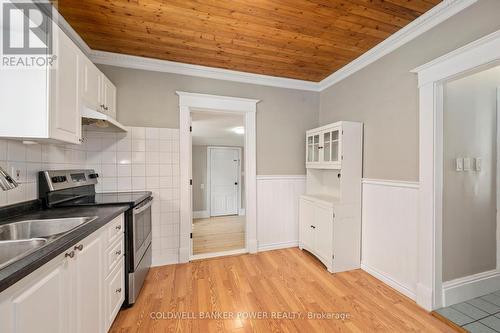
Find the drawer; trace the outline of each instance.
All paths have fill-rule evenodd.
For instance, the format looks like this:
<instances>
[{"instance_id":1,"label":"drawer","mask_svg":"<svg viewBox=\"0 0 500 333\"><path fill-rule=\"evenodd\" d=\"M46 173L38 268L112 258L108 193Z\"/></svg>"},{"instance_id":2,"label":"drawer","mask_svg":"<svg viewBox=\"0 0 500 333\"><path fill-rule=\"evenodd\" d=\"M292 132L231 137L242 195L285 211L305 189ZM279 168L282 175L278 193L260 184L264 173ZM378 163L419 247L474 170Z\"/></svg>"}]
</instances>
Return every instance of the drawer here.
<instances>
[{"instance_id":1,"label":"drawer","mask_svg":"<svg viewBox=\"0 0 500 333\"><path fill-rule=\"evenodd\" d=\"M124 260L122 257L121 261L115 268L111 274L105 281L105 286L104 284L106 298L105 307L106 331L108 331L117 315L124 301L125 297L125 283Z\"/></svg>"},{"instance_id":2,"label":"drawer","mask_svg":"<svg viewBox=\"0 0 500 333\"><path fill-rule=\"evenodd\" d=\"M119 235L123 235L124 231L124 214L121 214L121 215L117 217L112 221L111 221L107 227L107 245L110 245L115 242Z\"/></svg>"},{"instance_id":3,"label":"drawer","mask_svg":"<svg viewBox=\"0 0 500 333\"><path fill-rule=\"evenodd\" d=\"M111 274L116 265L120 263L122 258L124 257L124 239L123 235L117 238L115 242L105 251L104 262L104 276L108 277L107 276Z\"/></svg>"}]
</instances>

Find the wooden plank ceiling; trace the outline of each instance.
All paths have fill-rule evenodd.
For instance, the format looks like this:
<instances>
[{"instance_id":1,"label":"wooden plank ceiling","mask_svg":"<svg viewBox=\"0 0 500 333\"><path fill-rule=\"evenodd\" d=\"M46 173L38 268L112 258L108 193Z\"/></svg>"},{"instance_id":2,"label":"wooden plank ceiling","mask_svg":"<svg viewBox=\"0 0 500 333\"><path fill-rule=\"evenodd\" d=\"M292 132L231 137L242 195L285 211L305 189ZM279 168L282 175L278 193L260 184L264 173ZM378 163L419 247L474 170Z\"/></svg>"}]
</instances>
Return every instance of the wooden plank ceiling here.
<instances>
[{"instance_id":1,"label":"wooden plank ceiling","mask_svg":"<svg viewBox=\"0 0 500 333\"><path fill-rule=\"evenodd\" d=\"M313 81L320 81L370 49L436 5L441 0L84 0L58 0L58 10L92 49L254 73Z\"/></svg>"}]
</instances>

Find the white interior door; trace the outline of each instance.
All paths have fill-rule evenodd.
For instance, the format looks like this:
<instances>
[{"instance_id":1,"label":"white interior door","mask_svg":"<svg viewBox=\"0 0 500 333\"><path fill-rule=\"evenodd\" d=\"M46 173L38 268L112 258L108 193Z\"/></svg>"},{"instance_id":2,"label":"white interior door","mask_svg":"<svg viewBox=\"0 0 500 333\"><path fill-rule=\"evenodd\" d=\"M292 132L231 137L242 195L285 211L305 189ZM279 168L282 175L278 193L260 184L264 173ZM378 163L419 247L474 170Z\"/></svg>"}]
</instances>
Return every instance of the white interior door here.
<instances>
[{"instance_id":1,"label":"white interior door","mask_svg":"<svg viewBox=\"0 0 500 333\"><path fill-rule=\"evenodd\" d=\"M240 150L239 148L214 148L210 149L210 216L234 215L238 214L238 203Z\"/></svg>"}]
</instances>

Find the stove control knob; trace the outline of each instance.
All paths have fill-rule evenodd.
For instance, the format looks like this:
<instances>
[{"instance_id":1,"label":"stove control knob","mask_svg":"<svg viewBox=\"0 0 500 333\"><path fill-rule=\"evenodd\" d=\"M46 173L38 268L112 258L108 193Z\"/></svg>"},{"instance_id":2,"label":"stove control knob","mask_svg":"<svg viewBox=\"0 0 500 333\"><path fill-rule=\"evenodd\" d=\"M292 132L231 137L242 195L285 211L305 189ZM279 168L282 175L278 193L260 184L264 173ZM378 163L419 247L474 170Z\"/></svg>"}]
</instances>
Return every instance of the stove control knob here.
<instances>
[{"instance_id":1,"label":"stove control knob","mask_svg":"<svg viewBox=\"0 0 500 333\"><path fill-rule=\"evenodd\" d=\"M59 183L66 182L67 179L66 176L55 176L51 178L52 183Z\"/></svg>"}]
</instances>

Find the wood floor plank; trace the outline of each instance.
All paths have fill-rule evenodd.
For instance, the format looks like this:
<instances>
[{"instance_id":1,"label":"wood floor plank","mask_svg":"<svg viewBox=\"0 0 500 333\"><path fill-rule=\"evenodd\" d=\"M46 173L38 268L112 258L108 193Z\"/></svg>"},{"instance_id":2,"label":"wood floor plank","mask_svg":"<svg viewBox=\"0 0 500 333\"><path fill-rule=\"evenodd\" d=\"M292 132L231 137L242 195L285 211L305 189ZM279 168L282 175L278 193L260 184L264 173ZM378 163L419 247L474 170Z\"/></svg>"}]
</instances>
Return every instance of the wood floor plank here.
<instances>
[{"instance_id":1,"label":"wood floor plank","mask_svg":"<svg viewBox=\"0 0 500 333\"><path fill-rule=\"evenodd\" d=\"M333 274L328 273L322 264L308 253L294 248L259 253L200 260L189 263L152 268L147 276L145 284L136 304L131 308L121 311L111 329L112 333L123 332L276 332L453 332L452 328L441 322L409 299L362 270ZM328 319L320 318L321 313L334 317ZM337 319L333 316L343 314L348 318ZM311 312L317 317L309 318ZM217 315L207 319L208 314Z\"/></svg>"}]
</instances>

